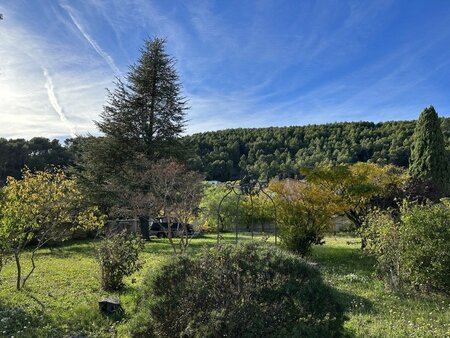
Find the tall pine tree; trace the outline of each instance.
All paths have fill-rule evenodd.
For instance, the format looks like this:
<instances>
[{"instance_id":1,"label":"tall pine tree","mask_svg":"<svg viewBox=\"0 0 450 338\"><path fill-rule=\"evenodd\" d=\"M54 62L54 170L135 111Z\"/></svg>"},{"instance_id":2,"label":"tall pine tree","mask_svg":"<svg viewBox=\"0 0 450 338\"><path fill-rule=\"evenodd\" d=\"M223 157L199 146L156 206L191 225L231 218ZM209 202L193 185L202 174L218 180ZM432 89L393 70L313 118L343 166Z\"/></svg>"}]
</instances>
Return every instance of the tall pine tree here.
<instances>
[{"instance_id":1,"label":"tall pine tree","mask_svg":"<svg viewBox=\"0 0 450 338\"><path fill-rule=\"evenodd\" d=\"M154 38L145 40L139 59L130 69L125 77L116 81L114 90L109 91L108 100L96 124L104 136L96 139L91 137L75 140L74 147L77 151L74 169L85 192L91 197L92 201L106 211L116 204L124 190L144 189L135 185L134 178L139 175L140 163L152 163L164 158L183 160L187 153L181 146L180 138L185 126L186 100L181 94L181 86L175 66L175 60L165 52L165 39Z\"/></svg>"},{"instance_id":2,"label":"tall pine tree","mask_svg":"<svg viewBox=\"0 0 450 338\"><path fill-rule=\"evenodd\" d=\"M450 186L450 176L449 163L439 118L433 106L430 106L422 112L417 122L413 136L413 141L411 149L410 164L409 171L411 176L421 181L429 182L443 195L448 194Z\"/></svg>"},{"instance_id":3,"label":"tall pine tree","mask_svg":"<svg viewBox=\"0 0 450 338\"><path fill-rule=\"evenodd\" d=\"M99 129L108 137L112 137L125 147L128 151L145 155L149 160L167 157L176 157L181 153L179 139L184 129L185 123L185 114L187 109L186 100L181 94L181 86L178 74L175 68L175 60L165 52L165 39L156 38L146 40L140 51L141 55L136 64L132 65L124 81L118 80L114 91L109 91L109 99L101 115L101 120L96 123Z\"/></svg>"}]
</instances>

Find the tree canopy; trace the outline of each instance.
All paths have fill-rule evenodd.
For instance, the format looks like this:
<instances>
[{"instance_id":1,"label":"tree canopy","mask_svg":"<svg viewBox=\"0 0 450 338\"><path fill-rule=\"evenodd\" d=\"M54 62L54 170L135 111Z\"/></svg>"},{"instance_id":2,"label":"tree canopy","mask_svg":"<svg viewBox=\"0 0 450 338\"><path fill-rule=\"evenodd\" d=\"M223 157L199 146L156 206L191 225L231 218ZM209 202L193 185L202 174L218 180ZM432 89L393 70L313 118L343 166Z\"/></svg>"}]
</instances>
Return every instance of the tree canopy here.
<instances>
[{"instance_id":1,"label":"tree canopy","mask_svg":"<svg viewBox=\"0 0 450 338\"><path fill-rule=\"evenodd\" d=\"M318 166L314 168L304 168L302 171L306 176L307 181L319 187L323 193L328 192L335 196L334 201L354 224L356 228L360 228L371 208L375 206L390 207L393 203L396 196L401 195L400 191L402 186L406 182L407 178L402 169L392 165L380 166L373 163L364 163L360 162L351 166L345 165L329 166Z\"/></svg>"},{"instance_id":2,"label":"tree canopy","mask_svg":"<svg viewBox=\"0 0 450 338\"><path fill-rule=\"evenodd\" d=\"M441 128L441 124L437 114L433 106L430 106L422 112L416 124L413 136L409 171L411 176L420 180L429 181L436 187L439 187L443 195L449 192L450 186L450 174L449 159L445 147L444 137Z\"/></svg>"},{"instance_id":3,"label":"tree canopy","mask_svg":"<svg viewBox=\"0 0 450 338\"><path fill-rule=\"evenodd\" d=\"M295 178L299 173L300 168L326 164L352 164L358 162L371 162L379 164L392 164L402 167L408 168L413 135L416 121L398 121L381 123L357 122L271 128L235 129L201 133L182 137L181 141L184 146L181 151L189 147L190 152L185 152L190 168L205 173L208 179L223 181L239 179L246 173L262 178L267 179L277 176L281 178ZM84 173L97 177L99 182L120 164L123 158L128 158L130 153L121 147L121 142L111 138L90 136L67 140L69 147L64 147L56 140L36 138L53 146L42 151L35 151L35 141L0 139L0 183L5 182L7 176L20 177L20 171L24 165L37 170L42 170L44 164L65 165L71 164L75 158L78 166L92 167ZM440 118L445 147L450 150L450 118ZM89 177L92 186L97 182ZM92 189L100 194L100 190Z\"/></svg>"},{"instance_id":4,"label":"tree canopy","mask_svg":"<svg viewBox=\"0 0 450 338\"><path fill-rule=\"evenodd\" d=\"M7 140L0 137L0 186L4 185L8 176L16 178L20 178L22 174L22 170L25 166L33 170L44 170L48 165L63 166L68 165L72 159L72 155L69 150L65 147L56 139L50 140L43 137L36 137L29 140L21 139L15 139Z\"/></svg>"},{"instance_id":5,"label":"tree canopy","mask_svg":"<svg viewBox=\"0 0 450 338\"><path fill-rule=\"evenodd\" d=\"M381 123L361 122L351 122L303 126L239 129L233 129L195 134L184 138L184 142L192 148L195 155L190 160L191 168L204 172L209 180L225 181L238 179L248 173L259 178L268 179L278 176L280 178L294 178L298 175L300 168L328 164L353 164L359 162L370 162L382 165L391 164L402 167L408 167L413 134L415 126L415 121L398 121ZM450 118L441 119L443 133L446 146L450 147Z\"/></svg>"},{"instance_id":6,"label":"tree canopy","mask_svg":"<svg viewBox=\"0 0 450 338\"><path fill-rule=\"evenodd\" d=\"M120 195L128 182L132 182L130 177L134 177L139 173L133 173L134 168L138 170L140 166L135 166L136 161L156 161L166 158L181 158L186 155L180 142L185 123L186 100L181 95L181 86L175 66L175 60L168 55L165 50L165 39L154 38L145 40L140 57L136 63L130 66L128 74L122 79L117 80L114 91L109 91L109 98L96 124L104 136L100 138L89 137L72 142L75 153L75 169L85 190L95 203L101 205L105 211L113 206L115 196ZM114 188L120 189L114 192Z\"/></svg>"},{"instance_id":7,"label":"tree canopy","mask_svg":"<svg viewBox=\"0 0 450 338\"><path fill-rule=\"evenodd\" d=\"M179 152L179 145L177 141L184 129L185 123L186 100L181 94L181 87L178 74L175 68L175 60L166 53L165 40L158 38L145 40L140 52L140 57L136 63L130 66L130 70L124 79L119 79L115 84L115 89L109 92L109 98L100 116L100 121L96 122L98 129L107 136L117 140L130 151L145 154L152 159L172 156Z\"/></svg>"}]
</instances>

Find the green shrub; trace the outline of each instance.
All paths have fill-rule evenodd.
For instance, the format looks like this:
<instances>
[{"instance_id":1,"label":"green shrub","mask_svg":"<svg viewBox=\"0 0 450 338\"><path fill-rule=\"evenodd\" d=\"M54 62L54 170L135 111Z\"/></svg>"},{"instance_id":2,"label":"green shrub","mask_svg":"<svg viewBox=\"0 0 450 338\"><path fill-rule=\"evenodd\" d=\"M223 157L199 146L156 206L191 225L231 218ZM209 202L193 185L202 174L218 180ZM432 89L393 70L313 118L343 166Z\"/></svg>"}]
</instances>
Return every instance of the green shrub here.
<instances>
[{"instance_id":1,"label":"green shrub","mask_svg":"<svg viewBox=\"0 0 450 338\"><path fill-rule=\"evenodd\" d=\"M274 197L277 207L277 220L279 227L279 236L284 247L302 256L306 255L310 252L313 245L317 245L324 244L323 239L325 235L331 228L330 218L340 210L333 195L319 186L311 184L307 182L295 180L272 180L270 183L270 190L274 193Z\"/></svg>"},{"instance_id":2,"label":"green shrub","mask_svg":"<svg viewBox=\"0 0 450 338\"><path fill-rule=\"evenodd\" d=\"M318 270L311 267L297 256L286 252L267 244L251 243L236 245L224 245L208 250L197 256L187 256L176 257L158 271L149 275L143 285L143 296L138 305L139 312L130 325L133 337L151 336L166 337L331 337L339 335L344 319L343 308L337 301L333 290L324 283Z\"/></svg>"},{"instance_id":3,"label":"green shrub","mask_svg":"<svg viewBox=\"0 0 450 338\"><path fill-rule=\"evenodd\" d=\"M399 289L401 285L400 270L401 262L401 251L400 224L390 212L375 210L366 218L366 226L362 236L366 239L366 245L364 249L370 254L376 258L376 268L388 287L395 290Z\"/></svg>"},{"instance_id":4,"label":"green shrub","mask_svg":"<svg viewBox=\"0 0 450 338\"><path fill-rule=\"evenodd\" d=\"M121 232L110 235L103 239L97 251L97 257L101 271L101 285L104 290L117 290L123 288L123 277L128 276L137 271L141 268L141 264L138 259L139 253L143 249L144 243L142 239L134 235L128 234L125 232Z\"/></svg>"},{"instance_id":5,"label":"green shrub","mask_svg":"<svg viewBox=\"0 0 450 338\"><path fill-rule=\"evenodd\" d=\"M200 221L204 230L204 231L213 232L217 231L217 227L219 226L221 231L231 230L231 226L236 224L240 225L244 223L243 217L244 213L242 199L238 205L238 200L235 194L225 196L229 192L225 185L226 184L215 184L205 183L204 188L204 194L199 206L200 212ZM220 216L218 219L219 205L220 203Z\"/></svg>"},{"instance_id":6,"label":"green shrub","mask_svg":"<svg viewBox=\"0 0 450 338\"><path fill-rule=\"evenodd\" d=\"M409 281L415 288L422 289L431 289L444 292L450 294L450 208L442 203L415 206L404 210L401 217L402 223L401 231L402 245L402 273L405 279Z\"/></svg>"},{"instance_id":7,"label":"green shrub","mask_svg":"<svg viewBox=\"0 0 450 338\"><path fill-rule=\"evenodd\" d=\"M399 215L394 216L386 212L375 212L368 218L365 233L368 238L367 251L377 258L377 268L385 277L390 287L398 289L404 286L409 286L418 290L450 292L450 207L443 203L431 204L423 205L411 205L405 204L401 207Z\"/></svg>"}]
</instances>

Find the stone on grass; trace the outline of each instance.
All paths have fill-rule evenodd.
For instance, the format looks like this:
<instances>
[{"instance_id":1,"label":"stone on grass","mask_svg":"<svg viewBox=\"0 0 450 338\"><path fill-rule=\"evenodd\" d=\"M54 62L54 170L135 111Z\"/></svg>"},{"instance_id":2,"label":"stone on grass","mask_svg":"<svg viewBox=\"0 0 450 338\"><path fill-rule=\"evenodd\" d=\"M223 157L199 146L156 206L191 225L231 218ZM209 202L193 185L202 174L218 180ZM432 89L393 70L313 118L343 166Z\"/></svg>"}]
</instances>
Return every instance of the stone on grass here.
<instances>
[{"instance_id":1,"label":"stone on grass","mask_svg":"<svg viewBox=\"0 0 450 338\"><path fill-rule=\"evenodd\" d=\"M115 298L109 297L108 297L101 299L99 302L99 308L102 313L106 314L110 314L123 311L123 309L119 300Z\"/></svg>"}]
</instances>

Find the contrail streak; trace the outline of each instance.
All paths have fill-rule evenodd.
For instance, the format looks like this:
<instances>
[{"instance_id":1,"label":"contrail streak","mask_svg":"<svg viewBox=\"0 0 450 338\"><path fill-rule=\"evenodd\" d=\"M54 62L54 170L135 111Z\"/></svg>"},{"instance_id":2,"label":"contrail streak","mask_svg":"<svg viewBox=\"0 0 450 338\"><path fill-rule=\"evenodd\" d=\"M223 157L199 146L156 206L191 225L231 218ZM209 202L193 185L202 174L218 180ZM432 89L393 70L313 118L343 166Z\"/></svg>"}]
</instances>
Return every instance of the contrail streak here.
<instances>
[{"instance_id":1,"label":"contrail streak","mask_svg":"<svg viewBox=\"0 0 450 338\"><path fill-rule=\"evenodd\" d=\"M63 124L69 129L71 137L75 138L76 136L76 132L74 128L68 120L63 109L59 103L54 91L54 87L52 79L48 72L47 68L43 68L43 73L46 80L45 85L45 87L47 91L49 101L52 106L59 116L60 119Z\"/></svg>"},{"instance_id":2,"label":"contrail streak","mask_svg":"<svg viewBox=\"0 0 450 338\"><path fill-rule=\"evenodd\" d=\"M66 5L62 5L60 4L61 7L66 10L67 13L71 19L73 23L81 33L84 37L94 49L105 61L113 71L116 75L120 75L121 73L117 66L115 64L113 58L102 49L96 42L93 38L92 38L86 33L81 25L76 19L72 13L72 11L70 7Z\"/></svg>"}]
</instances>

